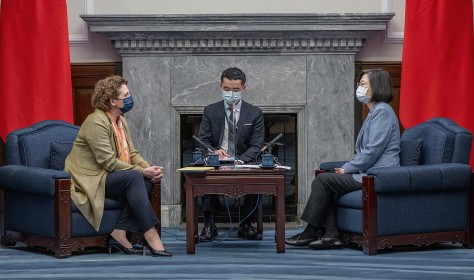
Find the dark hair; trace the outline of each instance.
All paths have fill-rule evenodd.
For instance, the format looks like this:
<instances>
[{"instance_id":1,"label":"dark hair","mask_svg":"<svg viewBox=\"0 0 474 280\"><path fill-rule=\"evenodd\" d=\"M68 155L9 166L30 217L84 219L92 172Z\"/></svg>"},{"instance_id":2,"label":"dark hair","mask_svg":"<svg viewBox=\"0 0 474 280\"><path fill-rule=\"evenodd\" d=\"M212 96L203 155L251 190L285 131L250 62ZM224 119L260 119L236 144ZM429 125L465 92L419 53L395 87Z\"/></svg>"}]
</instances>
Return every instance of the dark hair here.
<instances>
[{"instance_id":1,"label":"dark hair","mask_svg":"<svg viewBox=\"0 0 474 280\"><path fill-rule=\"evenodd\" d=\"M381 69L366 69L361 72L359 76L359 81L365 73L366 75L367 73L369 81L372 95L370 102L384 102L388 103L392 101L393 97L393 93L391 79L389 73Z\"/></svg>"},{"instance_id":2,"label":"dark hair","mask_svg":"<svg viewBox=\"0 0 474 280\"><path fill-rule=\"evenodd\" d=\"M100 80L96 83L93 96L91 102L93 108L102 110L106 112L112 109L109 100L113 98L118 98L118 90L123 84L127 85L129 82L122 77L117 75L113 75Z\"/></svg>"},{"instance_id":3,"label":"dark hair","mask_svg":"<svg viewBox=\"0 0 474 280\"><path fill-rule=\"evenodd\" d=\"M231 67L223 71L221 75L221 83L223 82L224 78L226 78L230 80L240 80L242 85L245 85L246 80L246 76L244 72L240 69L235 67Z\"/></svg>"}]
</instances>

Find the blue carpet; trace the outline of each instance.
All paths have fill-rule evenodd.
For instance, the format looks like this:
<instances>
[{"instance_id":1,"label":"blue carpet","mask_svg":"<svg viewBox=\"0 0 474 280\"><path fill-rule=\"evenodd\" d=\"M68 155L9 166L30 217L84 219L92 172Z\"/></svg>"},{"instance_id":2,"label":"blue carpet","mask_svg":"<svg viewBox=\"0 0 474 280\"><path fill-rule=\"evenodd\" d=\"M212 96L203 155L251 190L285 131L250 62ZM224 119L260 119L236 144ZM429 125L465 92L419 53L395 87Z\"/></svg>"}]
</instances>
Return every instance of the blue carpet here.
<instances>
[{"instance_id":1,"label":"blue carpet","mask_svg":"<svg viewBox=\"0 0 474 280\"><path fill-rule=\"evenodd\" d=\"M130 256L117 253L109 255L104 251L97 251L80 253L64 259L56 259L52 254L39 252L28 248L20 244L12 248L0 248L0 279L159 279L365 279L474 279L474 250L464 248L459 245L449 244L441 244L426 248L402 247L384 251L374 256L367 256L357 249L347 248L322 251L286 246L286 253L277 255L274 240L274 231L266 228L263 241L248 241L236 238L234 231L223 242L201 243L196 245L196 255L186 255L184 229L164 228L162 236L166 249L175 255L170 258L154 258L150 256ZM286 235L291 236L302 229L286 229ZM223 237L226 233L223 228L219 233Z\"/></svg>"}]
</instances>

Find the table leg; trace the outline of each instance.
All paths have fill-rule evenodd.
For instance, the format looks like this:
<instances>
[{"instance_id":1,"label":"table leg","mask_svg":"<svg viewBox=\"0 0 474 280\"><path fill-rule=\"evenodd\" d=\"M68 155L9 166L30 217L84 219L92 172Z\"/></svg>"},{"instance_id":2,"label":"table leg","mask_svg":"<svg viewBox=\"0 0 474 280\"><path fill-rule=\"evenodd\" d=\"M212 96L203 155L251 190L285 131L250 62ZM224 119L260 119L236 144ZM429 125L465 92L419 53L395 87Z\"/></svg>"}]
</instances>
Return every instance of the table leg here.
<instances>
[{"instance_id":1,"label":"table leg","mask_svg":"<svg viewBox=\"0 0 474 280\"><path fill-rule=\"evenodd\" d=\"M199 239L198 222L198 214L199 212L197 200L198 200L198 197L194 197L193 199L194 203L194 211L193 209L194 217L194 243L197 244L199 243Z\"/></svg>"},{"instance_id":2,"label":"table leg","mask_svg":"<svg viewBox=\"0 0 474 280\"><path fill-rule=\"evenodd\" d=\"M284 182L283 184L279 183L277 187L277 194L276 201L277 199L276 208L276 225L275 223L276 231L275 229L276 234L277 248L277 253L284 253L285 251L284 235L285 221L285 211L284 186Z\"/></svg>"},{"instance_id":3,"label":"table leg","mask_svg":"<svg viewBox=\"0 0 474 280\"><path fill-rule=\"evenodd\" d=\"M195 241L194 237L196 233L195 230L195 221L194 208L195 210L194 203L195 201L193 191L193 187L189 179L186 182L186 244L187 254L195 254Z\"/></svg>"}]
</instances>

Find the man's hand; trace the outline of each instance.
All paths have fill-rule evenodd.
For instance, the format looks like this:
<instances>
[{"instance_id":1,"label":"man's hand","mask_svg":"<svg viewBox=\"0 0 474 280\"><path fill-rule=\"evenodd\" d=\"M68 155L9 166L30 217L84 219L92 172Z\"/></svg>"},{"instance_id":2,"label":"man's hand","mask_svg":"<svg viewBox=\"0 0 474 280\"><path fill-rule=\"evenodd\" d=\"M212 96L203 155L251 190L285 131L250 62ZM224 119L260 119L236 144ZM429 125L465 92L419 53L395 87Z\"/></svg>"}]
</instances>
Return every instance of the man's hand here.
<instances>
[{"instance_id":1,"label":"man's hand","mask_svg":"<svg viewBox=\"0 0 474 280\"><path fill-rule=\"evenodd\" d=\"M214 152L218 155L219 155L219 159L221 159L221 160L229 158L230 156L226 151L222 149L219 149Z\"/></svg>"}]
</instances>

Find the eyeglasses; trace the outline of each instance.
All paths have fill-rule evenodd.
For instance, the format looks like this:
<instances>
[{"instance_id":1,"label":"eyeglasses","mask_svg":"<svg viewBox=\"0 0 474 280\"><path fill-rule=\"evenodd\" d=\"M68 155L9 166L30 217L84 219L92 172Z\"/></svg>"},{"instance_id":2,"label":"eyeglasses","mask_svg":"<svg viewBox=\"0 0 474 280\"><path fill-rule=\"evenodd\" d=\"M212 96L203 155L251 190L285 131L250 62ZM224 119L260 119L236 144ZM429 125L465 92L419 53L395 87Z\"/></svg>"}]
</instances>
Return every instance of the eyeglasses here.
<instances>
[{"instance_id":1,"label":"eyeglasses","mask_svg":"<svg viewBox=\"0 0 474 280\"><path fill-rule=\"evenodd\" d=\"M357 83L357 85L356 83L357 87L362 86L363 87L367 87L368 89L368 84L366 83Z\"/></svg>"},{"instance_id":2,"label":"eyeglasses","mask_svg":"<svg viewBox=\"0 0 474 280\"><path fill-rule=\"evenodd\" d=\"M118 100L123 100L130 96L130 94L128 94L123 98L112 98Z\"/></svg>"}]
</instances>

